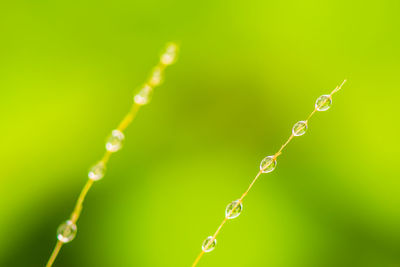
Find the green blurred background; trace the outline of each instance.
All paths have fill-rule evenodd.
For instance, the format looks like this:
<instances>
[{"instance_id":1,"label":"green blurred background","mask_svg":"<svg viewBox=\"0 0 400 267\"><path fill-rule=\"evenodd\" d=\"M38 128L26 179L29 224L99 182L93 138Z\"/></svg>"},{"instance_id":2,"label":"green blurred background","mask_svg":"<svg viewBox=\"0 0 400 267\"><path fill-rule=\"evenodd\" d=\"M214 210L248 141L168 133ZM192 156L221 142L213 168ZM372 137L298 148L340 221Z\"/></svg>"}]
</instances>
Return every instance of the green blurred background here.
<instances>
[{"instance_id":1,"label":"green blurred background","mask_svg":"<svg viewBox=\"0 0 400 267\"><path fill-rule=\"evenodd\" d=\"M331 110L315 114L306 135L295 139L279 159L277 169L271 174L263 175L245 201L242 215L226 225L218 238L217 248L202 259L199 266L350 267L400 267L399 125L399 18L400 4L399 0L367 1L181 1L38 1L2 1L0 12L0 113L1 166L0 185L0 267L44 266L56 241L56 228L70 213L86 178L87 169L103 155L105 138L127 112L132 102L132 93L148 76L166 42L173 40L182 44L177 64L167 69L165 83L155 91L152 103L142 109L134 123L126 132L127 139L123 150L112 157L106 177L96 184L87 197L75 241L63 247L55 266L190 266L201 249L202 241L214 232L223 218L226 205L241 195L257 172L260 159L276 152L289 135L292 125L309 115L318 96L329 92L346 77L349 81L336 96Z\"/></svg>"}]
</instances>

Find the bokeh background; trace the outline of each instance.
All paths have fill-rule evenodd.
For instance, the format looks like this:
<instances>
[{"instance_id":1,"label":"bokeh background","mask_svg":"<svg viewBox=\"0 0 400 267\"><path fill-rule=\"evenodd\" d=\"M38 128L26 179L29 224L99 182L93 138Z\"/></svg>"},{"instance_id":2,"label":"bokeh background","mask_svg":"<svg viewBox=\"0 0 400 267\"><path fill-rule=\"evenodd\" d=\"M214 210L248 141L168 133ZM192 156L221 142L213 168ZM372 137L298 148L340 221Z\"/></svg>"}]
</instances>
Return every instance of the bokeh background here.
<instances>
[{"instance_id":1,"label":"bokeh background","mask_svg":"<svg viewBox=\"0 0 400 267\"><path fill-rule=\"evenodd\" d=\"M239 197L256 174L261 159L276 152L289 135L292 125L310 114L317 96L329 92L346 77L349 83L335 96L332 108L315 116L306 135L295 139L279 159L277 170L261 178L246 199L242 215L226 225L218 238L217 248L202 259L199 266L350 267L400 267L399 120L399 21L400 2L396 0L368 1L220 1L216 0L192 1L74 1L41 1L17 0L1 2L0 21L0 143L0 267L44 266L56 241L55 232L59 223L67 218L86 179L87 169L103 155L105 138L130 108L133 92L148 76L166 42L173 40L182 44L178 63L167 69L165 83L155 91L152 103L142 109L134 123L126 132L127 139L123 150L112 157L106 177L95 185L86 200L75 240L63 248L54 266L190 266L200 250L202 241L214 232L223 218L226 205Z\"/></svg>"}]
</instances>

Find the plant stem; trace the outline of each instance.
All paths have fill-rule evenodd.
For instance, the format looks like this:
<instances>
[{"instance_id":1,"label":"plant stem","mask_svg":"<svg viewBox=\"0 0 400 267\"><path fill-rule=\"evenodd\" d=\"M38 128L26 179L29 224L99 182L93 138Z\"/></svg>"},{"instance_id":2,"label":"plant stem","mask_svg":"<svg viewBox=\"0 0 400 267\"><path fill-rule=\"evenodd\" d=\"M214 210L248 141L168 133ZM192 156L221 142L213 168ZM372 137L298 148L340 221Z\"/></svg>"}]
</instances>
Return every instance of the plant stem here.
<instances>
[{"instance_id":1,"label":"plant stem","mask_svg":"<svg viewBox=\"0 0 400 267\"><path fill-rule=\"evenodd\" d=\"M243 200L247 195L259 177L263 172L262 168L257 174L250 184L246 191L245 191L235 205L224 219L212 237L205 246L206 247L213 243L217 236L220 232L225 223L227 222L228 218L231 214L243 201ZM276 160L282 153L282 152L285 148L291 141L294 137L294 136L293 132L288 139L274 155L273 160ZM202 250L197 257L192 265L192 267L196 267L198 263L204 254L204 250ZM330 96L331 96L341 89L341 88L346 81L347 80L344 80L341 85L336 87L331 93ZM306 122L307 124L311 117L315 114L318 109L317 105L307 118ZM271 163L266 166L263 168L265 169L271 164L273 164L271 160ZM323 102L322 105L324 104Z\"/></svg>"},{"instance_id":2,"label":"plant stem","mask_svg":"<svg viewBox=\"0 0 400 267\"><path fill-rule=\"evenodd\" d=\"M145 102L138 102L135 98L130 110L124 117L116 129L123 135L122 133L132 122L136 116L141 106L147 104L150 99L149 93L151 93L153 89L161 83L161 78L164 70L168 65L173 64L176 58L177 49L177 45L173 43L169 43L166 48L166 52L161 56L160 60L155 69L157 69L157 73L153 71L152 75L145 84L147 90L144 95L142 93L141 97L147 97ZM88 179L81 191L74 208L69 220L76 228L76 223L80 216L86 196L96 180L92 179ZM52 266L64 243L62 241L58 240L48 261L45 267L50 267ZM106 150L105 154L100 161L105 168L109 160L112 153L117 151Z\"/></svg>"}]
</instances>

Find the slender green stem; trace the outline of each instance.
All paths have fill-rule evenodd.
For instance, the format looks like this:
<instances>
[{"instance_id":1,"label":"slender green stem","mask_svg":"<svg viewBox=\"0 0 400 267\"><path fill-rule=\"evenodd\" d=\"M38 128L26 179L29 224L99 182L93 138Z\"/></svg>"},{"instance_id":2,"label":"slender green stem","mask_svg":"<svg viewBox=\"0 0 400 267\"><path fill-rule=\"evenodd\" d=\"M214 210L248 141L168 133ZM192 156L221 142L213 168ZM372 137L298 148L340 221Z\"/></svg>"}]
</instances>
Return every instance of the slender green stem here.
<instances>
[{"instance_id":1,"label":"slender green stem","mask_svg":"<svg viewBox=\"0 0 400 267\"><path fill-rule=\"evenodd\" d=\"M213 243L217 236L220 232L222 228L225 224L233 211L243 202L243 200L247 195L253 186L265 169L269 167L273 162L275 160L282 154L282 152L286 147L292 140L294 138L294 134L292 133L288 139L274 155L272 161L262 169L260 170L252 181L247 189L242 195L235 205L225 217L224 219L217 229L217 230L212 237L207 243L204 248L207 248ZM204 254L204 250L202 250L198 255L192 265L192 267L198 266L197 265ZM344 80L341 85L336 87L331 93L330 96L334 94L338 91L339 91L346 81L347 80ZM306 123L307 121L307 124L311 117L315 114L319 107L315 106L314 110L311 112L307 118ZM324 103L320 104L323 105Z\"/></svg>"},{"instance_id":2,"label":"slender green stem","mask_svg":"<svg viewBox=\"0 0 400 267\"><path fill-rule=\"evenodd\" d=\"M140 97L147 97L145 102L139 102L135 100L134 101L130 110L124 117L117 128L118 131L123 132L132 122L135 118L141 106L145 104L149 101L149 94L154 88L160 84L161 80L161 76L163 72L166 67L174 62L176 56L177 48L176 44L171 43L167 45L166 52L161 56L160 61L155 68L158 72L153 72L152 76L148 80L145 84L147 91ZM83 204L88 193L94 184L95 180L89 178L86 183L82 189L78 198L70 218L71 223L76 224L80 216L81 212L83 208ZM45 267L51 267L54 263L54 262L62 247L63 243L62 241L58 240L48 261ZM104 155L100 162L106 167L112 153L108 149Z\"/></svg>"}]
</instances>

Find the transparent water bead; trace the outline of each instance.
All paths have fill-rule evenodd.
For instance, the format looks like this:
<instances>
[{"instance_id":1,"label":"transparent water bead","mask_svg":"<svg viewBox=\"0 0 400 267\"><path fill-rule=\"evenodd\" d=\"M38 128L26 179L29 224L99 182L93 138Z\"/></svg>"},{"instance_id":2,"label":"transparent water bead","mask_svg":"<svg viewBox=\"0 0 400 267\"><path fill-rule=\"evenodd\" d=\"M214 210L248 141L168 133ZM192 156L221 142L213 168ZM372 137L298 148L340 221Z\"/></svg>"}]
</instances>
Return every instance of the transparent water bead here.
<instances>
[{"instance_id":1,"label":"transparent water bead","mask_svg":"<svg viewBox=\"0 0 400 267\"><path fill-rule=\"evenodd\" d=\"M231 219L233 219L239 216L242 211L243 207L242 202L238 203L238 200L231 202L226 208L225 214L226 218Z\"/></svg>"},{"instance_id":2,"label":"transparent water bead","mask_svg":"<svg viewBox=\"0 0 400 267\"><path fill-rule=\"evenodd\" d=\"M100 161L95 165L90 168L88 175L89 179L91 179L95 181L99 180L103 178L105 174L105 165L103 161Z\"/></svg>"},{"instance_id":3,"label":"transparent water bead","mask_svg":"<svg viewBox=\"0 0 400 267\"><path fill-rule=\"evenodd\" d=\"M143 86L143 87L134 97L134 102L139 105L145 105L149 103L151 99L152 91L153 93L153 88L147 84Z\"/></svg>"},{"instance_id":4,"label":"transparent water bead","mask_svg":"<svg viewBox=\"0 0 400 267\"><path fill-rule=\"evenodd\" d=\"M57 239L62 242L65 243L67 243L71 241L75 238L77 232L77 228L75 224L72 221L68 220L67 220L58 227L57 232Z\"/></svg>"},{"instance_id":5,"label":"transparent water bead","mask_svg":"<svg viewBox=\"0 0 400 267\"><path fill-rule=\"evenodd\" d=\"M316 100L315 107L318 111L325 111L327 110L331 107L332 103L332 97L329 95L322 95Z\"/></svg>"},{"instance_id":6,"label":"transparent water bead","mask_svg":"<svg viewBox=\"0 0 400 267\"><path fill-rule=\"evenodd\" d=\"M210 252L214 250L216 246L217 242L217 241L215 238L212 243L208 243L212 240L212 236L208 236L210 237L207 237L204 241L202 245L202 250L205 252Z\"/></svg>"},{"instance_id":7,"label":"transparent water bead","mask_svg":"<svg viewBox=\"0 0 400 267\"><path fill-rule=\"evenodd\" d=\"M266 156L261 162L260 167L260 171L261 169L263 173L267 173L271 172L275 169L277 164L276 159L274 159L274 156Z\"/></svg>"},{"instance_id":8,"label":"transparent water bead","mask_svg":"<svg viewBox=\"0 0 400 267\"><path fill-rule=\"evenodd\" d=\"M162 54L161 59L162 60L160 60L163 65L169 65L174 63L176 59L176 56L178 48L176 44L174 43L170 43L169 45L168 43L166 50L164 54Z\"/></svg>"},{"instance_id":9,"label":"transparent water bead","mask_svg":"<svg viewBox=\"0 0 400 267\"><path fill-rule=\"evenodd\" d=\"M113 130L111 136L107 139L106 146L107 151L112 152L116 152L122 148L123 142L125 138L124 134L121 131L117 130Z\"/></svg>"},{"instance_id":10,"label":"transparent water bead","mask_svg":"<svg viewBox=\"0 0 400 267\"><path fill-rule=\"evenodd\" d=\"M307 122L305 121L300 121L298 122L293 126L292 131L293 135L296 136L300 136L305 134L307 130Z\"/></svg>"},{"instance_id":11,"label":"transparent water bead","mask_svg":"<svg viewBox=\"0 0 400 267\"><path fill-rule=\"evenodd\" d=\"M163 72L161 68L160 67L156 67L153 71L150 78L149 83L150 85L154 87L160 85L162 83L163 79Z\"/></svg>"}]
</instances>

